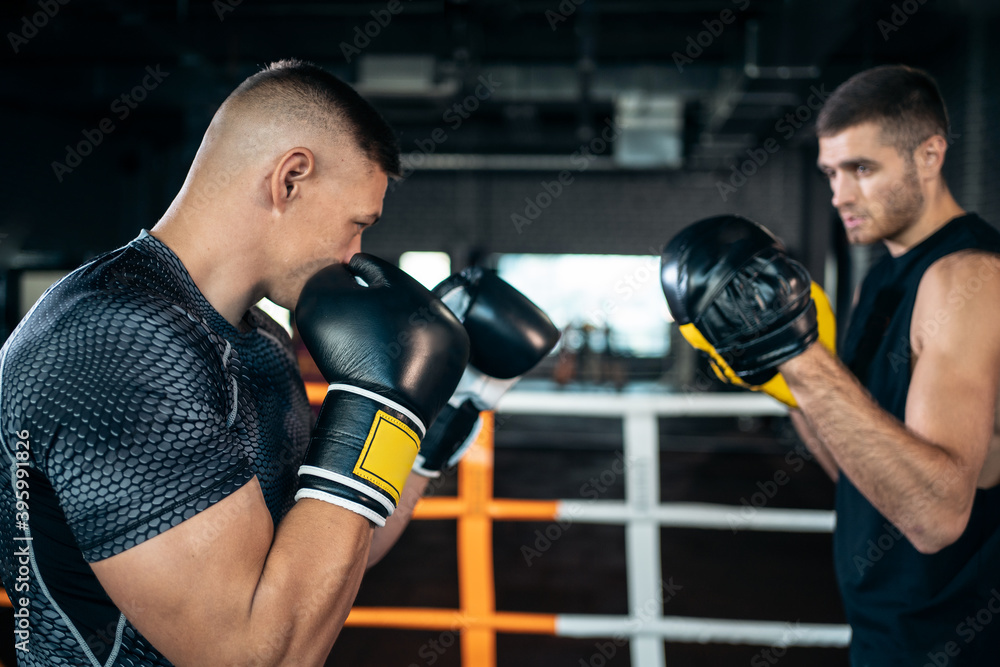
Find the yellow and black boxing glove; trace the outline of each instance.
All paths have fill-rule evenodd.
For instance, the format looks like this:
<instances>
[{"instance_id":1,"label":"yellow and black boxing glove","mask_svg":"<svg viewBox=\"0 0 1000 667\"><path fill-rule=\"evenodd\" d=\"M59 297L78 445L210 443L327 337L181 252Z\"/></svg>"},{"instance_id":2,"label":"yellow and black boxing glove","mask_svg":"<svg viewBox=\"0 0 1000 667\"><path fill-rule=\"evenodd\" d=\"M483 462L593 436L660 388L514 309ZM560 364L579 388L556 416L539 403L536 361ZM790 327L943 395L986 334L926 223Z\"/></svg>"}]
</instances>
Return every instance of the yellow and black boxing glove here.
<instances>
[{"instance_id":1,"label":"yellow and black boxing glove","mask_svg":"<svg viewBox=\"0 0 1000 667\"><path fill-rule=\"evenodd\" d=\"M794 408L797 404L777 366L802 353L817 340L831 351L835 350L835 320L827 297L802 265L789 257L780 241L763 226L739 216L726 215L705 219L686 227L665 246L661 260L661 284L671 313L685 339L694 347L708 354L713 371L725 382L768 394Z\"/></svg>"},{"instance_id":2,"label":"yellow and black boxing glove","mask_svg":"<svg viewBox=\"0 0 1000 667\"><path fill-rule=\"evenodd\" d=\"M347 265L339 264L322 269L305 283L294 314L302 339L330 386L311 437L307 454L300 470L296 502L306 498L325 501L356 513L381 526L395 509L429 423L433 422L455 390L469 359L469 340L463 325L441 301L401 269L376 257L359 253Z\"/></svg>"}]
</instances>

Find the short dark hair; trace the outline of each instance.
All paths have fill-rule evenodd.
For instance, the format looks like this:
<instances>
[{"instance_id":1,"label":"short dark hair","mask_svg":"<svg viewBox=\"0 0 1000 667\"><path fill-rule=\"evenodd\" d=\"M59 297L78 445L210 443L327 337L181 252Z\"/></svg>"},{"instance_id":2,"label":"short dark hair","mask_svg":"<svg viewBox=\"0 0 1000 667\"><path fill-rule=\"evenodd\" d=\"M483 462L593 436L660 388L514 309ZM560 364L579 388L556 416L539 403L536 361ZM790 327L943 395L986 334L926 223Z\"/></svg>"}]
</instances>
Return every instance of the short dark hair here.
<instances>
[{"instance_id":1,"label":"short dark hair","mask_svg":"<svg viewBox=\"0 0 1000 667\"><path fill-rule=\"evenodd\" d=\"M259 72L249 77L230 95L230 99L267 113L277 113L334 132L344 132L351 138L362 153L389 176L397 177L401 174L398 140L393 130L374 107L345 82L315 64L297 59L285 59L268 64Z\"/></svg>"},{"instance_id":2,"label":"short dark hair","mask_svg":"<svg viewBox=\"0 0 1000 667\"><path fill-rule=\"evenodd\" d=\"M926 71L901 65L885 65L866 70L853 76L837 88L826 101L817 118L816 131L818 137L830 137L860 123L873 122L880 126L882 142L894 147L905 156L909 156L925 141L936 134L948 138L949 123L946 109L936 82Z\"/></svg>"}]
</instances>

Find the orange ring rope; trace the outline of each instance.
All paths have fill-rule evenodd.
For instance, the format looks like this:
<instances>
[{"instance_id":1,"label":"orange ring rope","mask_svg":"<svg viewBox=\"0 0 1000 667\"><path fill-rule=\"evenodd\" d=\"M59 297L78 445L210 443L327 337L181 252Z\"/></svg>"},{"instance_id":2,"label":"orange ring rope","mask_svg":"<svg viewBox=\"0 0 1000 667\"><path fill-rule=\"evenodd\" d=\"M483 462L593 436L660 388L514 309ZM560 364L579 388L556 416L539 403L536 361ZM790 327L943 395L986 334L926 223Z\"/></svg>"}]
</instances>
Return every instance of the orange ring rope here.
<instances>
[{"instance_id":1,"label":"orange ring rope","mask_svg":"<svg viewBox=\"0 0 1000 667\"><path fill-rule=\"evenodd\" d=\"M462 664L480 667L496 667L496 632L555 635L556 631L556 615L496 611L493 564L492 520L550 521L557 518L558 501L499 499L493 498L493 443L494 413L483 412L483 427L477 440L459 465L458 497L436 497L420 499L412 517L419 520L456 519L458 524L458 550L460 606L459 610L420 608L354 607L348 617L344 626L458 631L462 634ZM325 397L328 386L324 383L308 382L305 387L311 405L320 405ZM0 587L0 608L13 606Z\"/></svg>"},{"instance_id":2,"label":"orange ring rope","mask_svg":"<svg viewBox=\"0 0 1000 667\"><path fill-rule=\"evenodd\" d=\"M462 639L462 663L478 667L494 667L496 663L496 632L541 634L554 635L556 631L556 616L552 614L497 612L495 608L492 531L492 520L548 521L557 518L558 502L499 499L493 498L493 443L494 413L483 412L483 427L477 440L459 465L458 497L436 497L421 499L415 507L413 519L457 519L460 610L414 608L353 608L344 625L351 626L460 631Z\"/></svg>"}]
</instances>

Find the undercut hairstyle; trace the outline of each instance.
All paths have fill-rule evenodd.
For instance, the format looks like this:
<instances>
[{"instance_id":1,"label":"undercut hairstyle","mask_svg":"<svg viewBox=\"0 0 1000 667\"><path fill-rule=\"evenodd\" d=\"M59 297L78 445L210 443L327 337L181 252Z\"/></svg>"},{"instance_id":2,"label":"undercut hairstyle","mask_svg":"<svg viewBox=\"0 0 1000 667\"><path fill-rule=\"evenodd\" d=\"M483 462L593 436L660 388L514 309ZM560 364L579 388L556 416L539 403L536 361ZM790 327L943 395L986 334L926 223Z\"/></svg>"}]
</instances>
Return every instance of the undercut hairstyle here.
<instances>
[{"instance_id":1,"label":"undercut hairstyle","mask_svg":"<svg viewBox=\"0 0 1000 667\"><path fill-rule=\"evenodd\" d=\"M900 154L909 159L920 145L935 134L948 138L949 123L946 109L936 82L925 71L901 65L887 65L866 70L855 75L839 86L829 97L817 117L816 132L818 137L830 137L858 124L873 122L879 125L881 142L896 149Z\"/></svg>"},{"instance_id":2,"label":"undercut hairstyle","mask_svg":"<svg viewBox=\"0 0 1000 667\"><path fill-rule=\"evenodd\" d=\"M315 64L295 59L285 59L268 64L259 72L247 78L225 101L243 106L266 118L285 118L315 127L332 134L343 134L351 139L362 154L391 177L399 177L401 173L398 140L393 130L374 107L345 82Z\"/></svg>"}]
</instances>

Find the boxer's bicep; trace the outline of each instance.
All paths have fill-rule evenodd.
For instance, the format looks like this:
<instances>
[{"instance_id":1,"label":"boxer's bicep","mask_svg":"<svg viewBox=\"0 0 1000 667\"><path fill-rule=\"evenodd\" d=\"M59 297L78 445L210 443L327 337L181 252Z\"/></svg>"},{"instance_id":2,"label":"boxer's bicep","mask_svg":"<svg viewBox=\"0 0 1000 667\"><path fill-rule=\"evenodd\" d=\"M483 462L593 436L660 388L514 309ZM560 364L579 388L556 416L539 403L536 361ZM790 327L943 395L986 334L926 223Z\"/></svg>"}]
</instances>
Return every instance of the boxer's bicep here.
<instances>
[{"instance_id":1,"label":"boxer's bicep","mask_svg":"<svg viewBox=\"0 0 1000 667\"><path fill-rule=\"evenodd\" d=\"M273 536L272 520L255 476L250 482L217 503L168 530L117 555L92 563L92 568L110 598L140 632L171 661L178 665L199 664L229 638L237 637L250 612L256 587L261 576Z\"/></svg>"},{"instance_id":2,"label":"boxer's bicep","mask_svg":"<svg viewBox=\"0 0 1000 667\"><path fill-rule=\"evenodd\" d=\"M1000 380L1000 270L990 273L993 279L980 277L984 267L995 267L996 260L979 254L963 253L931 265L921 282L911 324L911 337L915 358L906 407L906 426L918 435L946 451L954 461L952 472L967 483L970 500L992 436L998 384Z\"/></svg>"}]
</instances>

